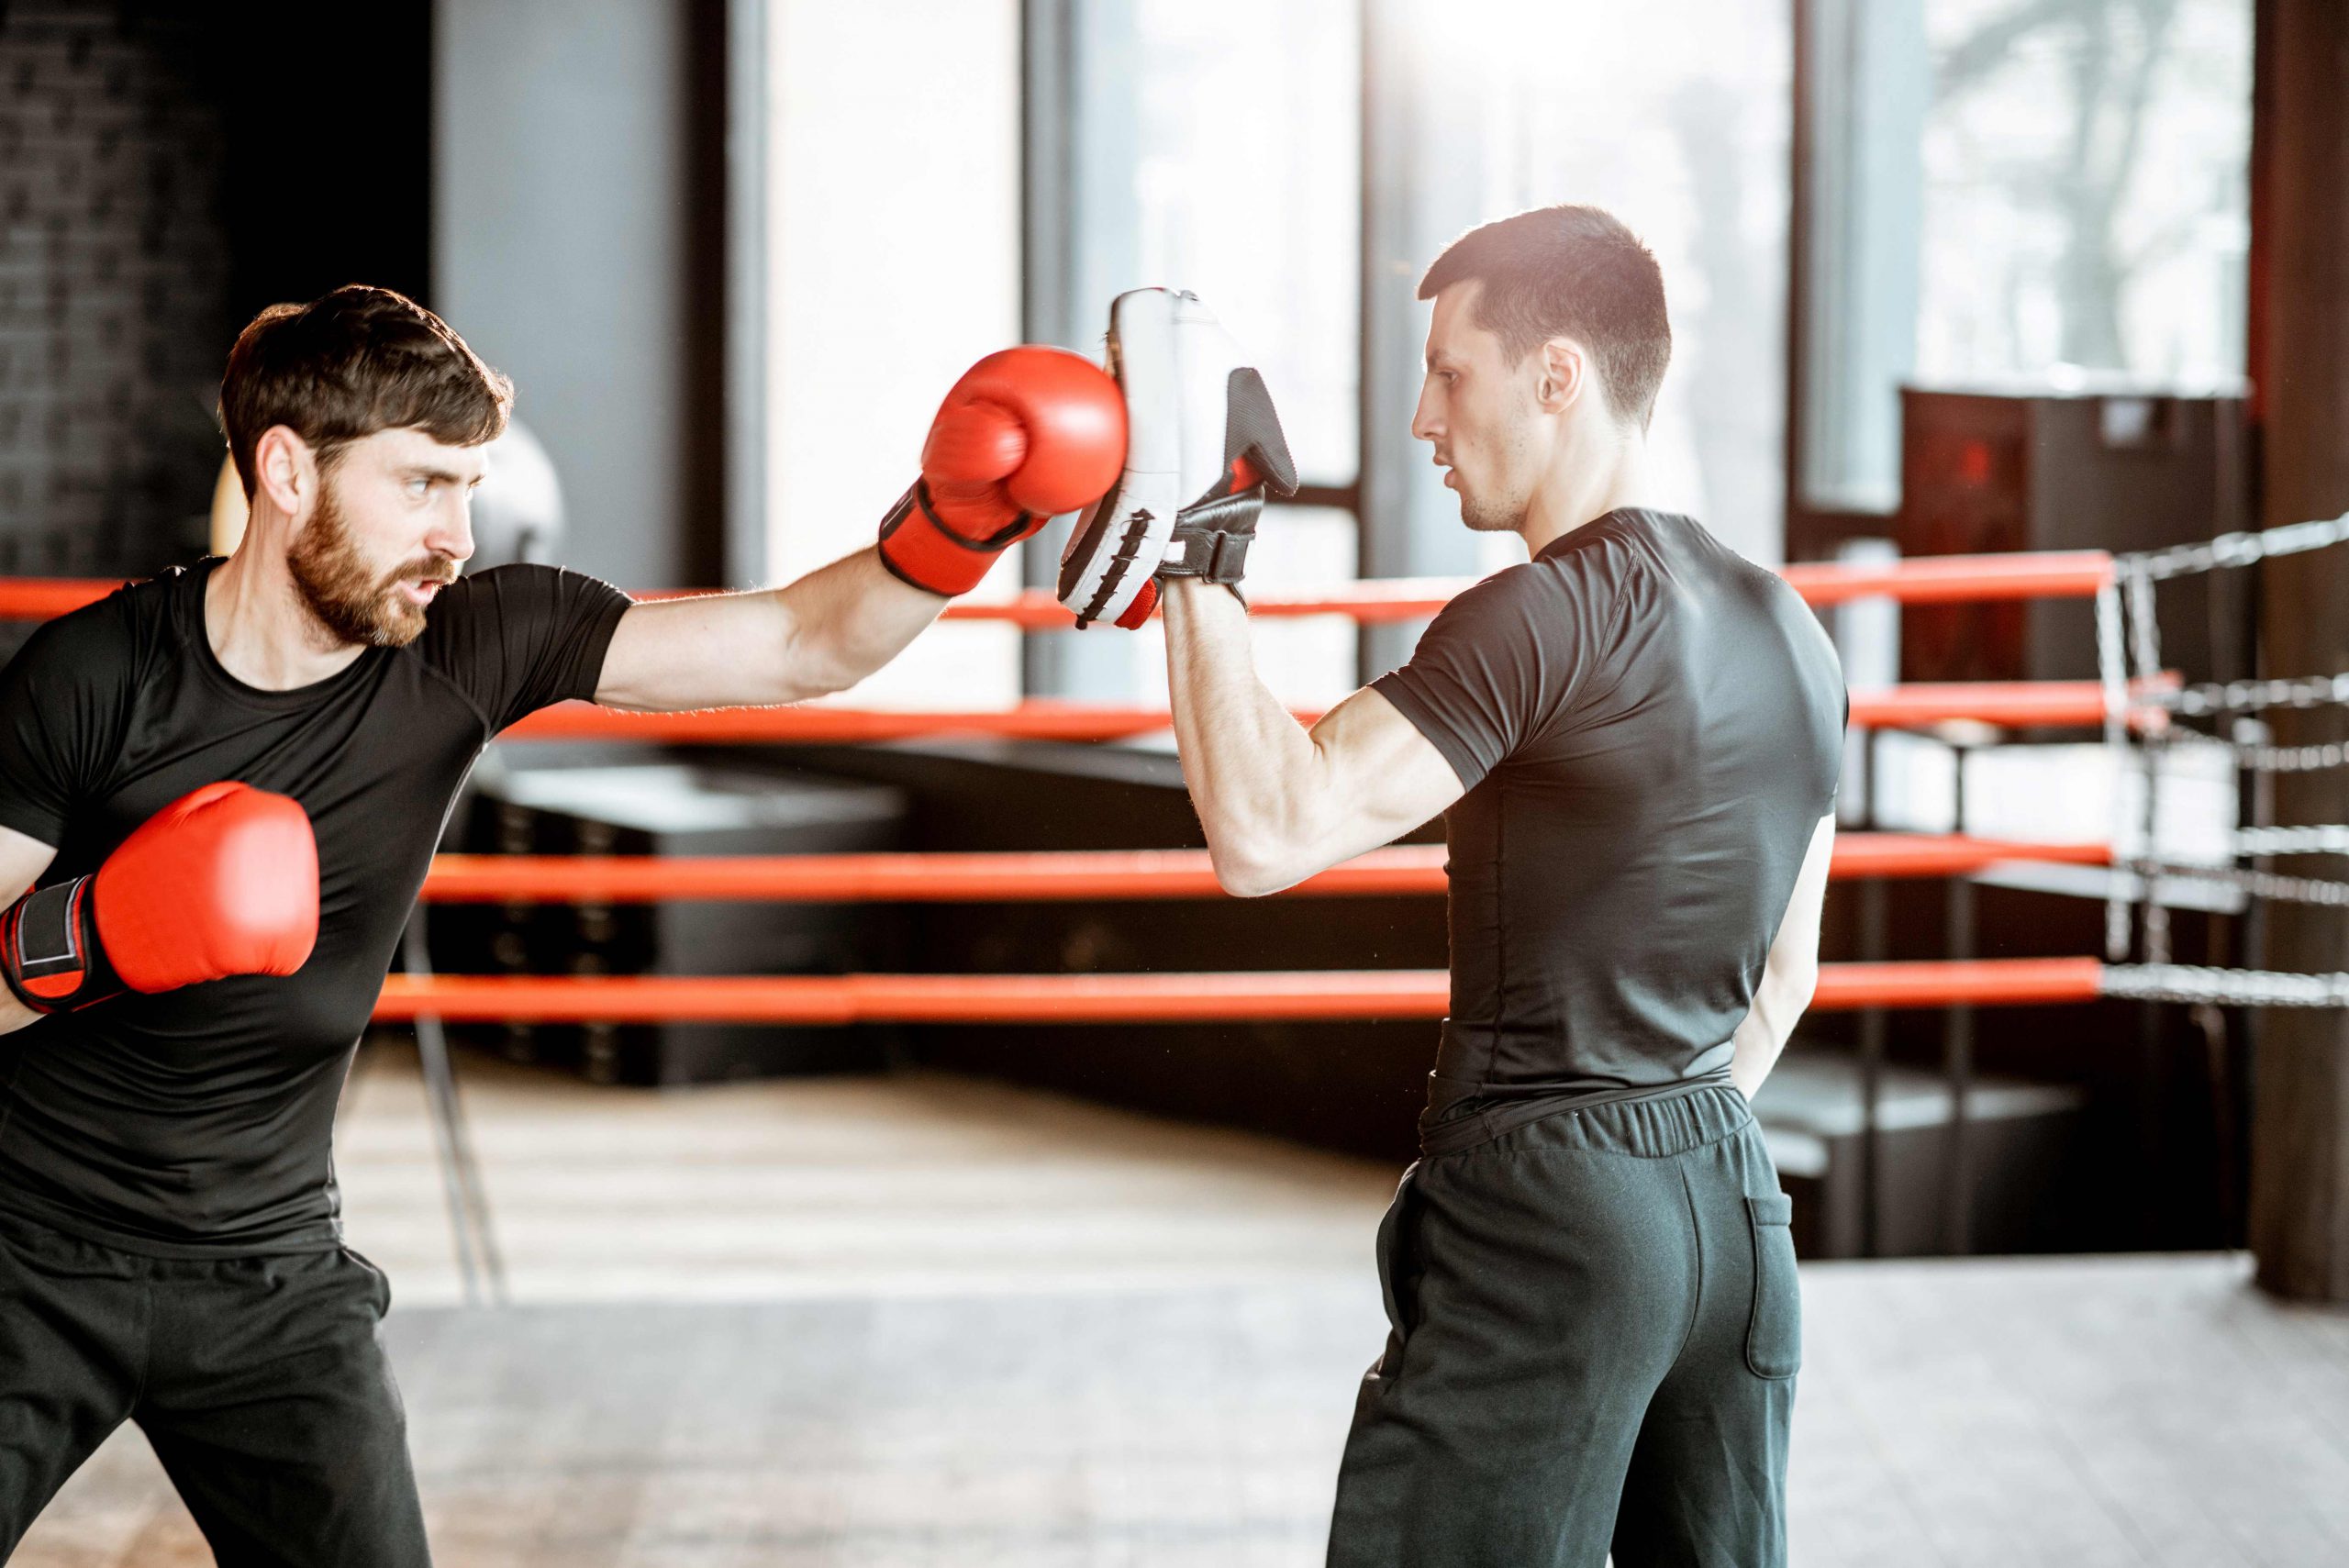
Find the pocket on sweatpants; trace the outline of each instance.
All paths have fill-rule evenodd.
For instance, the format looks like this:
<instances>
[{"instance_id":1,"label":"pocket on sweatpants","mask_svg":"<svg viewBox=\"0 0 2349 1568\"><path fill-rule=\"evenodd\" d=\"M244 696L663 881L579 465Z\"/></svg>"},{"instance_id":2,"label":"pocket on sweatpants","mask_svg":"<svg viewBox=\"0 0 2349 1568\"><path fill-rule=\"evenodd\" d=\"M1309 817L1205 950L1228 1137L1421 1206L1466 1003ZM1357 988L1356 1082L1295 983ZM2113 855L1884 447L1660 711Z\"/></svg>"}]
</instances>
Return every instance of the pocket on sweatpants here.
<instances>
[{"instance_id":1,"label":"pocket on sweatpants","mask_svg":"<svg viewBox=\"0 0 2349 1568\"><path fill-rule=\"evenodd\" d=\"M1800 1367L1800 1314L1799 1284L1791 1230L1792 1201L1783 1193L1746 1198L1754 1254L1754 1292L1746 1346L1747 1366L1756 1375L1769 1380L1793 1376Z\"/></svg>"}]
</instances>

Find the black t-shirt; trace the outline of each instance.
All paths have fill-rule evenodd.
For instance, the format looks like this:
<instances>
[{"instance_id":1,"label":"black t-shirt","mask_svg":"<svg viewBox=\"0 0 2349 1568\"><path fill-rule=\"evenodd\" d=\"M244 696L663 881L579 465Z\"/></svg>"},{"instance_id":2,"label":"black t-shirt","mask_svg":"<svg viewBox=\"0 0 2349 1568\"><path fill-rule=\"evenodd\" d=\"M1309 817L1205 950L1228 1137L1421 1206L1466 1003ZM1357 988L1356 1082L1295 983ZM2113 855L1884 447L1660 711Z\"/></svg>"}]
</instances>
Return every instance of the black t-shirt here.
<instances>
[{"instance_id":1,"label":"black t-shirt","mask_svg":"<svg viewBox=\"0 0 2349 1568\"><path fill-rule=\"evenodd\" d=\"M330 1132L340 1089L458 788L487 740L528 713L562 699L591 696L627 597L604 583L551 568L515 564L459 580L436 596L423 635L404 649L369 649L334 677L295 691L264 691L239 683L214 657L204 626L208 562L131 585L39 629L0 675L0 823L58 849L43 884L88 873L152 813L202 784L229 779L293 796L307 810L317 841L321 901L317 947L295 976L239 976L48 1017L0 1040L0 1207L118 1248L169 1256L310 1250L340 1241Z\"/></svg>"},{"instance_id":2,"label":"black t-shirt","mask_svg":"<svg viewBox=\"0 0 2349 1568\"><path fill-rule=\"evenodd\" d=\"M1722 1077L1816 826L1834 803L1846 707L1838 659L1818 621L1783 579L1741 558L1688 517L1626 508L1607 514L1458 595L1431 624L1408 663L1374 684L1449 761L1468 791L1448 813L1451 1002L1422 1129L1431 1150L1459 1146L1580 1100Z\"/></svg>"}]
</instances>

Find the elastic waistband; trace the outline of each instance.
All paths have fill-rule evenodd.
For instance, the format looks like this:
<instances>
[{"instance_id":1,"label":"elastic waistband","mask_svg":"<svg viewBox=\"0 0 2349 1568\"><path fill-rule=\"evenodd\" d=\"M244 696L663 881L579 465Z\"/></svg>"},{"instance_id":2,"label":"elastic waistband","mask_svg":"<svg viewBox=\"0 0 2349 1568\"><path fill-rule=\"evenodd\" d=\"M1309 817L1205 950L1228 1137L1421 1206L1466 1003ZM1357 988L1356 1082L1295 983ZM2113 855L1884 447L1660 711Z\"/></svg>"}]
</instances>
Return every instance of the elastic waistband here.
<instances>
[{"instance_id":1,"label":"elastic waistband","mask_svg":"<svg viewBox=\"0 0 2349 1568\"><path fill-rule=\"evenodd\" d=\"M1422 1154L1431 1157L1462 1152L1529 1129L1539 1129L1542 1144L1648 1156L1670 1155L1734 1133L1752 1119L1748 1102L1725 1071L1662 1086L1573 1092L1486 1106L1469 1115L1421 1129Z\"/></svg>"},{"instance_id":2,"label":"elastic waistband","mask_svg":"<svg viewBox=\"0 0 2349 1568\"><path fill-rule=\"evenodd\" d=\"M249 1235L196 1242L178 1242L129 1234L27 1192L0 1185L0 1223L45 1236L56 1236L117 1254L159 1262L218 1262L248 1258L294 1256L338 1251L344 1243L339 1217L306 1223L292 1229L257 1237Z\"/></svg>"}]
</instances>

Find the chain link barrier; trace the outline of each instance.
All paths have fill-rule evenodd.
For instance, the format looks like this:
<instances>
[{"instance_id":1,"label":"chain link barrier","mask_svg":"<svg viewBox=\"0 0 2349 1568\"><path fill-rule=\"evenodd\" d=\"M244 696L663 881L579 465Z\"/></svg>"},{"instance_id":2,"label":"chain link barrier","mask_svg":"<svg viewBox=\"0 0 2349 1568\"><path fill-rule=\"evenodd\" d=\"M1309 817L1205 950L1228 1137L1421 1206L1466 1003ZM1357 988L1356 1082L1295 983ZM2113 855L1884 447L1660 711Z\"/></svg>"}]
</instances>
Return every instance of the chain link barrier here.
<instances>
[{"instance_id":1,"label":"chain link barrier","mask_svg":"<svg viewBox=\"0 0 2349 1568\"><path fill-rule=\"evenodd\" d=\"M2322 854L2349 854L2349 826L2325 825L2242 828L2233 835L2234 851L2240 856Z\"/></svg>"},{"instance_id":2,"label":"chain link barrier","mask_svg":"<svg viewBox=\"0 0 2349 1568\"><path fill-rule=\"evenodd\" d=\"M2165 690L2148 683L2132 698L2138 706L2162 708L2184 717L2203 717L2280 707L2301 709L2349 705L2349 673L2334 675L2280 680L2200 684Z\"/></svg>"},{"instance_id":3,"label":"chain link barrier","mask_svg":"<svg viewBox=\"0 0 2349 1568\"><path fill-rule=\"evenodd\" d=\"M2349 743L2337 742L2302 746L2278 746L2271 743L2237 741L2228 742L2241 768L2256 773L2294 773L2326 771L2349 766Z\"/></svg>"},{"instance_id":4,"label":"chain link barrier","mask_svg":"<svg viewBox=\"0 0 2349 1568\"><path fill-rule=\"evenodd\" d=\"M2159 862L2150 864L2132 862L2129 869L2143 878L2149 868L2153 875L2165 879L2185 880L2235 887L2250 895L2279 902L2349 908L2349 882L2298 877L2253 869Z\"/></svg>"},{"instance_id":5,"label":"chain link barrier","mask_svg":"<svg viewBox=\"0 0 2349 1568\"><path fill-rule=\"evenodd\" d=\"M2336 518L2286 525L2256 532L2234 532L2203 542L2119 558L2158 581L2224 569L2248 566L2270 558L2315 550L2349 541L2349 513Z\"/></svg>"},{"instance_id":6,"label":"chain link barrier","mask_svg":"<svg viewBox=\"0 0 2349 1568\"><path fill-rule=\"evenodd\" d=\"M2277 1007L2349 1007L2349 973L2303 973L2232 970L2174 964L2111 965L2104 970L2100 984L2104 995L2116 999L2231 1006Z\"/></svg>"},{"instance_id":7,"label":"chain link barrier","mask_svg":"<svg viewBox=\"0 0 2349 1568\"><path fill-rule=\"evenodd\" d=\"M2156 878L2179 878L2231 886L2254 898L2349 909L2349 881L2285 875L2260 867L2171 863L2162 859L2155 828L2159 751L2177 738L2169 726L2152 726L2132 741L2131 718L2149 709L2188 719L2239 715L2265 709L2349 706L2349 674L2205 684L2165 691L2158 686L2158 630L2153 588L2159 582L2349 544L2349 513L2339 517L2224 535L2206 542L2116 558L2115 584L2099 594L2096 606L2099 678L2104 695L2106 743L2140 765L2144 788L2140 851L2116 868L2107 909L2103 995L2112 998L2199 1006L2349 1007L2349 973L2292 973L2168 963L2166 912L2154 896ZM2232 740L2205 738L2227 746L2240 768L2254 773L2315 772L2349 767L2349 741L2281 746L2238 729ZM2237 858L2349 854L2349 825L2241 828L2230 840ZM2132 902L2121 871L2133 871L2143 963L2123 964L2132 943Z\"/></svg>"}]
</instances>

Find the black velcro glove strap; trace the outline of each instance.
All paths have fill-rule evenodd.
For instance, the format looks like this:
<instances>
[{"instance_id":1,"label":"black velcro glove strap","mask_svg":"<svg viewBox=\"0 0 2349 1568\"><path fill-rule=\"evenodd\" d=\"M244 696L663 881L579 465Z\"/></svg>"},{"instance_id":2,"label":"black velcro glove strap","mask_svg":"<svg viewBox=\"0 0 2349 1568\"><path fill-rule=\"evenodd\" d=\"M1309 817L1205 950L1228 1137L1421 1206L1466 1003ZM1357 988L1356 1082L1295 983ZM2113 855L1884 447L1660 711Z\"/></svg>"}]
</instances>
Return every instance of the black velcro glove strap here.
<instances>
[{"instance_id":1,"label":"black velcro glove strap","mask_svg":"<svg viewBox=\"0 0 2349 1568\"><path fill-rule=\"evenodd\" d=\"M1221 585L1236 585L1243 580L1246 560L1265 500L1265 487L1259 485L1240 493L1202 502L1180 513L1169 552L1157 574L1161 576L1195 576Z\"/></svg>"},{"instance_id":2,"label":"black velcro glove strap","mask_svg":"<svg viewBox=\"0 0 2349 1568\"><path fill-rule=\"evenodd\" d=\"M45 1014L78 1008L116 995L125 989L98 940L95 914L94 876L87 876L30 891L0 914L0 976L18 1000L33 1011Z\"/></svg>"}]
</instances>

